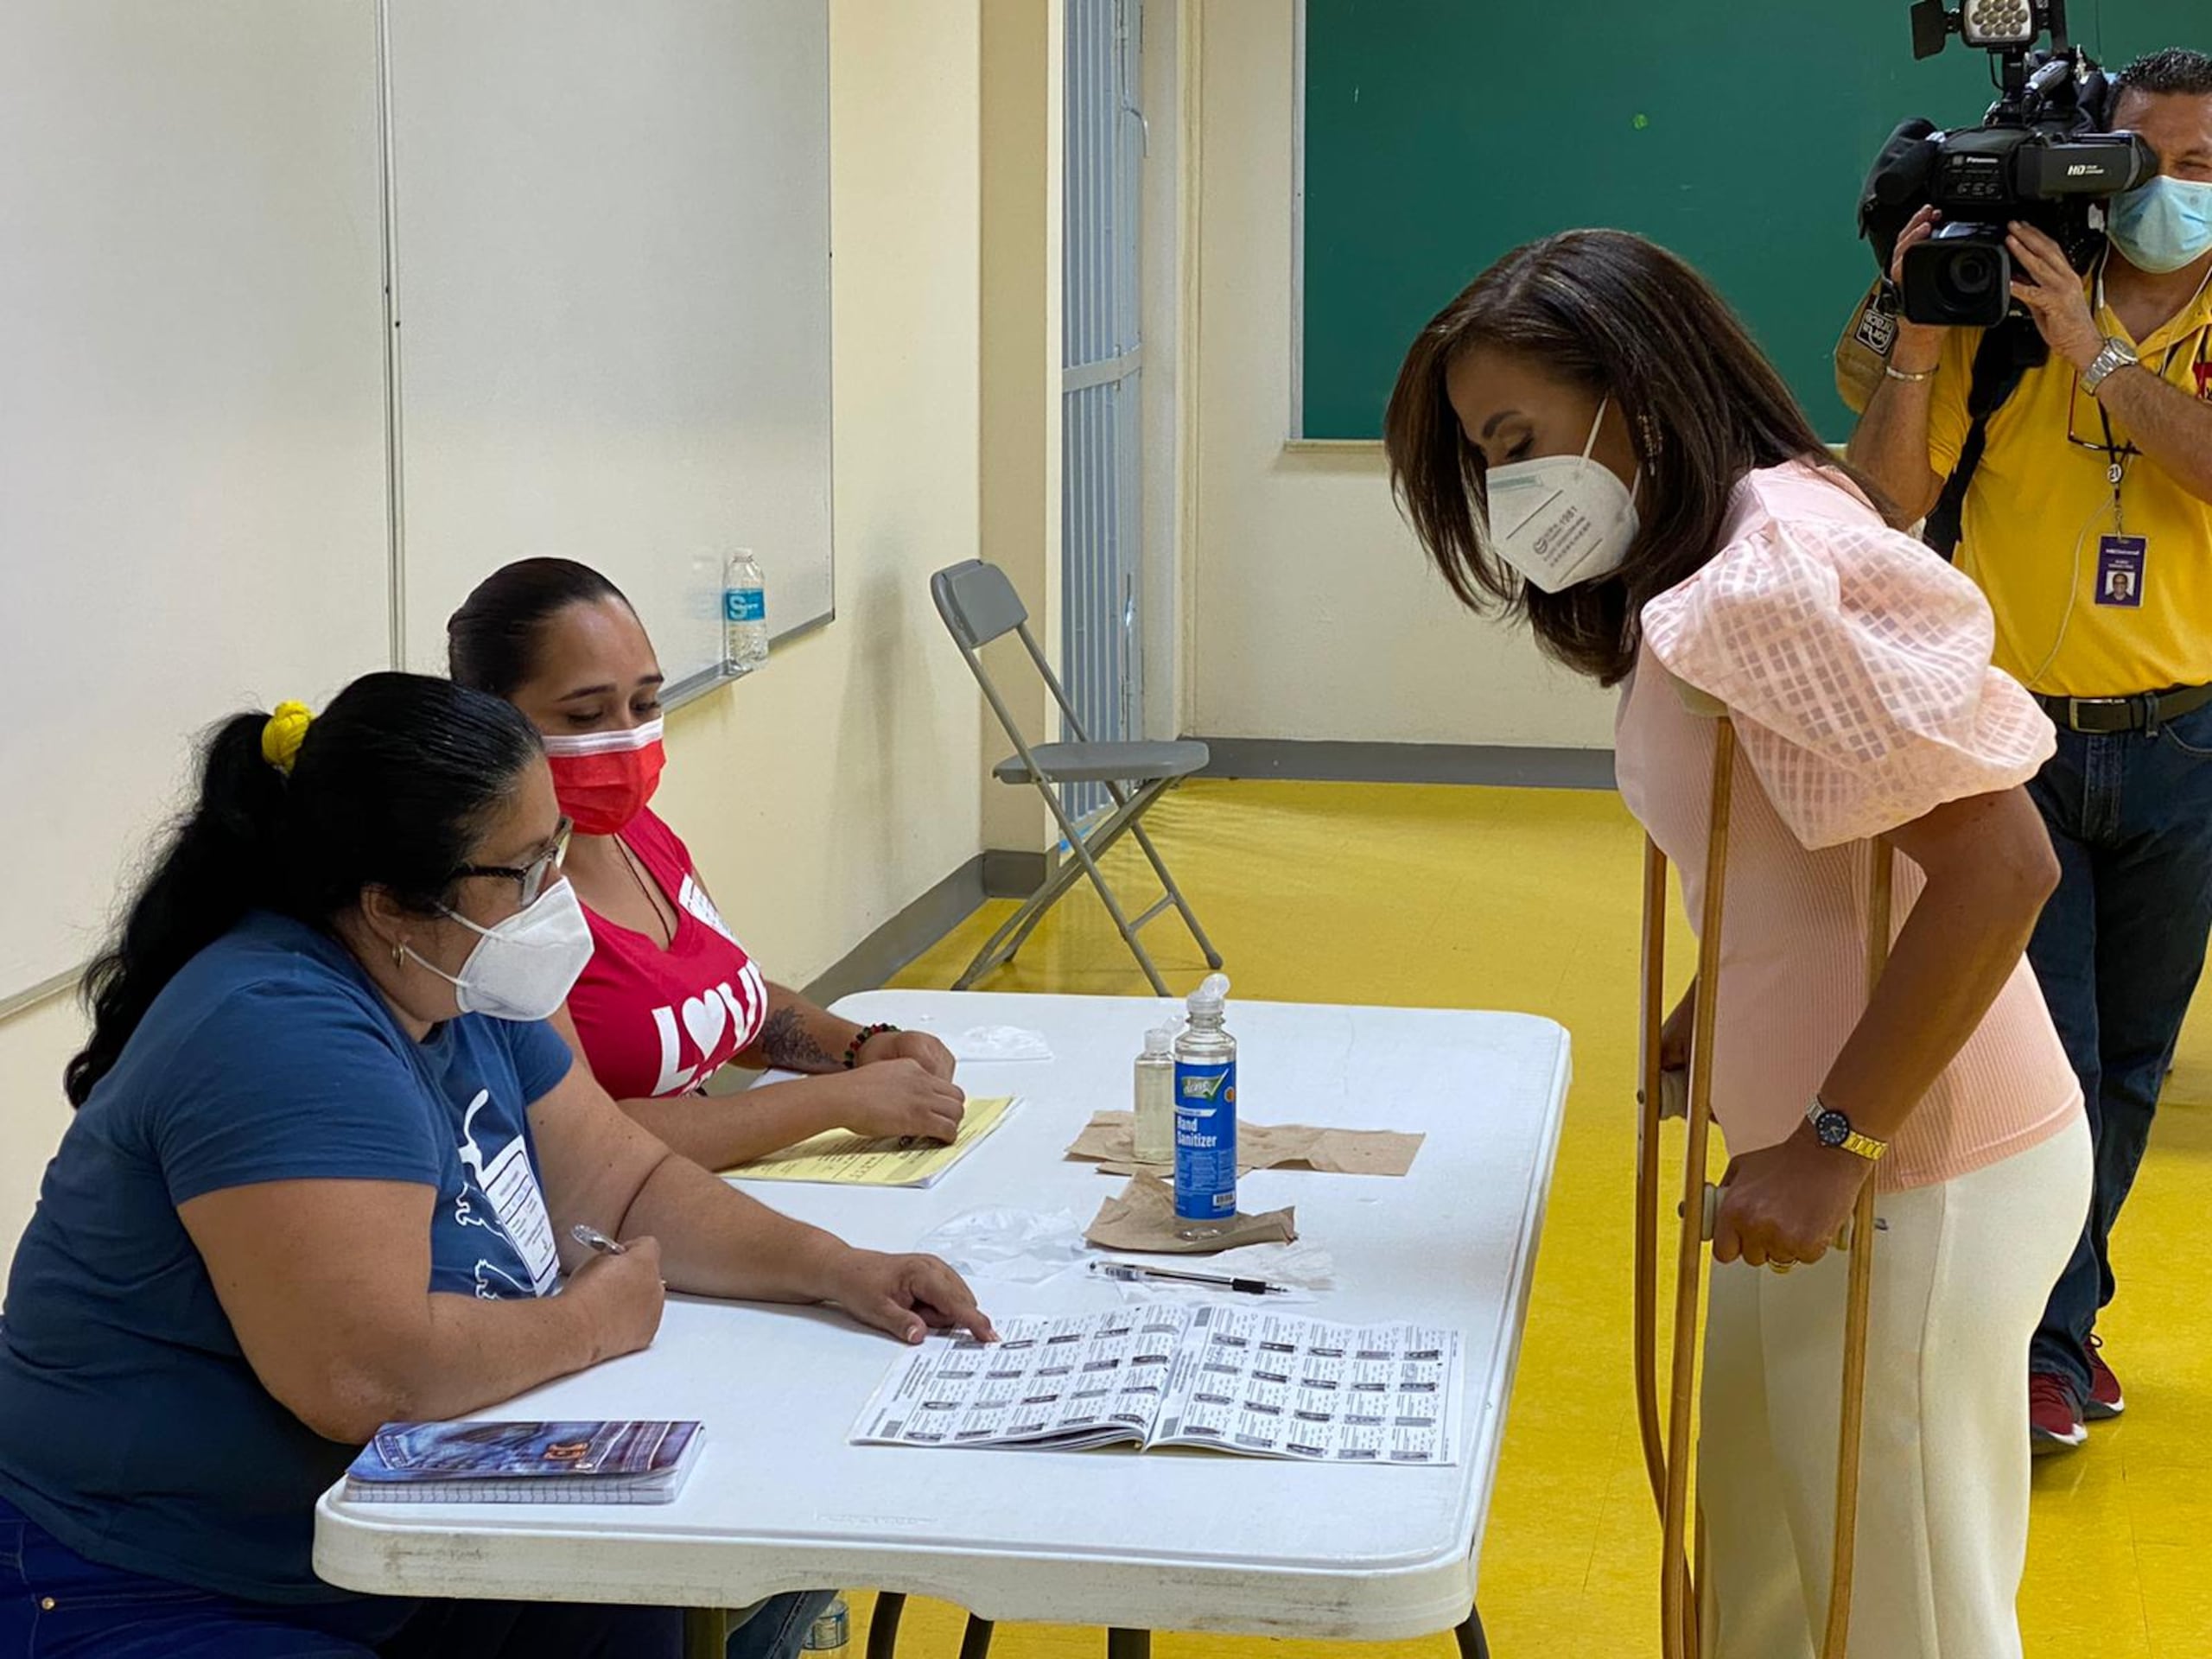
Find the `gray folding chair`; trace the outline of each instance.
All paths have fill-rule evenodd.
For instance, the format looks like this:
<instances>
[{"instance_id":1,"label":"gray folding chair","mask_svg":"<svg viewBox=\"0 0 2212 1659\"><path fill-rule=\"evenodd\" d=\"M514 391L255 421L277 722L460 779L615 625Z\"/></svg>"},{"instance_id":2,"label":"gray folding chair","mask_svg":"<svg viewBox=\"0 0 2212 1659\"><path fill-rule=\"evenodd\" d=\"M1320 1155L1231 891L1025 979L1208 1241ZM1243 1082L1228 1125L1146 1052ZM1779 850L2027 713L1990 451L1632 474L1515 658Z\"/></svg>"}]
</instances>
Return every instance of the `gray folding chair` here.
<instances>
[{"instance_id":1,"label":"gray folding chair","mask_svg":"<svg viewBox=\"0 0 2212 1659\"><path fill-rule=\"evenodd\" d=\"M1205 744L1196 741L1093 741L1084 730L1078 716L1028 628L1027 611L1004 572L984 562L972 559L934 574L930 586L938 609L1016 753L993 769L1002 784L1033 784L1042 794L1072 853L988 940L954 986L962 991L1014 957L1047 910L1082 876L1087 876L1158 995L1172 995L1139 938L1139 931L1172 906L1179 911L1212 969L1224 965L1139 819L1173 784L1203 769L1210 756ZM1026 738L979 657L981 648L1010 632L1017 634L1060 709L1072 741L1032 744ZM1133 835L1166 890L1162 899L1130 922L1101 870L1098 859L1125 834ZM1057 785L1084 782L1101 783L1111 796L1115 809L1085 836L1069 816Z\"/></svg>"}]
</instances>

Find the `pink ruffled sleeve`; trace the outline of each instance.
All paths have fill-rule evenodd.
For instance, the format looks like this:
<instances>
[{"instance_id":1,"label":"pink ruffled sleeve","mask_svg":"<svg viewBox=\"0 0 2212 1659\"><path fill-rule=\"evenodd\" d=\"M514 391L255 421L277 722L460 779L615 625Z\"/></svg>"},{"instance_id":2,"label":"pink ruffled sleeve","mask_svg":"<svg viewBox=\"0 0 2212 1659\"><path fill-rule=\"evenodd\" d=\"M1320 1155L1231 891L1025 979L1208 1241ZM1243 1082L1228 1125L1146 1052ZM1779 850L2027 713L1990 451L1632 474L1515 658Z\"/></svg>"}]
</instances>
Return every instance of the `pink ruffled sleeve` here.
<instances>
[{"instance_id":1,"label":"pink ruffled sleeve","mask_svg":"<svg viewBox=\"0 0 2212 1659\"><path fill-rule=\"evenodd\" d=\"M1987 602L1971 582L1910 537L1877 525L1808 518L1770 522L1726 548L1698 575L1649 603L1643 616L1647 644L1669 673L1729 707L1744 752L1779 816L1802 843L1815 850L1872 836L1913 821L1943 804L2024 784L2055 750L2052 724L2018 682L1992 666L1993 621Z\"/></svg>"}]
</instances>

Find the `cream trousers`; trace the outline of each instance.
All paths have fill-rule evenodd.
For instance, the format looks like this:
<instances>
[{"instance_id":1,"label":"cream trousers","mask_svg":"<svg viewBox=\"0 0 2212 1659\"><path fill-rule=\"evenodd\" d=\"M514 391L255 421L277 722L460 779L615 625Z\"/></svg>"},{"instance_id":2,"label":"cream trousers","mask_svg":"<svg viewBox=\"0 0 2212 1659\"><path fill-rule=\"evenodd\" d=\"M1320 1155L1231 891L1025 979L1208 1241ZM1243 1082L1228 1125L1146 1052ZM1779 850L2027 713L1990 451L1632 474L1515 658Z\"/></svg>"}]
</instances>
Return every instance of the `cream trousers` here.
<instances>
[{"instance_id":1,"label":"cream trousers","mask_svg":"<svg viewBox=\"0 0 2212 1659\"><path fill-rule=\"evenodd\" d=\"M1880 1198L1871 1319L1850 1655L1856 1659L2018 1659L2017 1594L2024 1563L2029 1515L2028 1348L2050 1291L2079 1237L2091 1189L2091 1148L2084 1119L2054 1137L1965 1177ZM1702 1651L1712 1659L1814 1659L1827 1618L1848 1255L1834 1253L1785 1275L1738 1263L1714 1268L1711 1281L1698 1468L1707 1548Z\"/></svg>"}]
</instances>

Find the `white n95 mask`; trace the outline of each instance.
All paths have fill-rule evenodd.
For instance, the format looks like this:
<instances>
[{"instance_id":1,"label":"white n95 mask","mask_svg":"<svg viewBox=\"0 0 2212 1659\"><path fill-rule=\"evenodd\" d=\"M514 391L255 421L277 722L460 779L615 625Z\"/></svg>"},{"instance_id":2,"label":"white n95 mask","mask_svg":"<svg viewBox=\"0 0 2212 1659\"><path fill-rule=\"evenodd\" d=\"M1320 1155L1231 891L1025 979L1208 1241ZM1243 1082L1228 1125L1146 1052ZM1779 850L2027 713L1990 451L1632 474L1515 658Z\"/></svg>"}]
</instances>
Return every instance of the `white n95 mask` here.
<instances>
[{"instance_id":1,"label":"white n95 mask","mask_svg":"<svg viewBox=\"0 0 2212 1659\"><path fill-rule=\"evenodd\" d=\"M481 936L457 976L446 974L408 947L407 954L429 970L454 985L460 1011L514 1021L543 1021L560 1008L594 952L589 923L570 883L563 880L514 915L488 930L448 908L447 915Z\"/></svg>"},{"instance_id":2,"label":"white n95 mask","mask_svg":"<svg viewBox=\"0 0 2212 1659\"><path fill-rule=\"evenodd\" d=\"M1581 455L1541 457L1491 467L1486 477L1491 544L1497 556L1541 592L1554 594L1611 574L1621 567L1639 529L1632 487L1624 485L1611 469L1591 456L1609 399L1602 399Z\"/></svg>"}]
</instances>

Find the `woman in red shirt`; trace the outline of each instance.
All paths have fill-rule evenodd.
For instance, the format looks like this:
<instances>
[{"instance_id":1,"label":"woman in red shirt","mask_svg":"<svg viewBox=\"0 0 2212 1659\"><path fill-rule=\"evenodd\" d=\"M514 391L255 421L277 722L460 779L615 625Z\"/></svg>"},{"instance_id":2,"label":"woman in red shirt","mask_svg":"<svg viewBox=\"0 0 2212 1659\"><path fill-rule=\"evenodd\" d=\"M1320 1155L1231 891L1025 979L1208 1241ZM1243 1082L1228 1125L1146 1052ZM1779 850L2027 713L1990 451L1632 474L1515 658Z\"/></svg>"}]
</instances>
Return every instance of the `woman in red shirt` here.
<instances>
[{"instance_id":1,"label":"woman in red shirt","mask_svg":"<svg viewBox=\"0 0 2212 1659\"><path fill-rule=\"evenodd\" d=\"M556 1024L623 1109L669 1147L711 1169L727 1168L831 1129L950 1141L965 1110L950 1051L930 1035L847 1022L763 976L710 899L683 841L647 806L662 769L660 669L644 627L618 589L599 573L573 561L537 557L507 565L481 583L448 621L449 669L455 682L506 698L531 720L543 738L561 808L575 826L565 869L588 916L596 950ZM703 1094L706 1080L728 1061L811 1074L721 1098Z\"/></svg>"}]
</instances>

